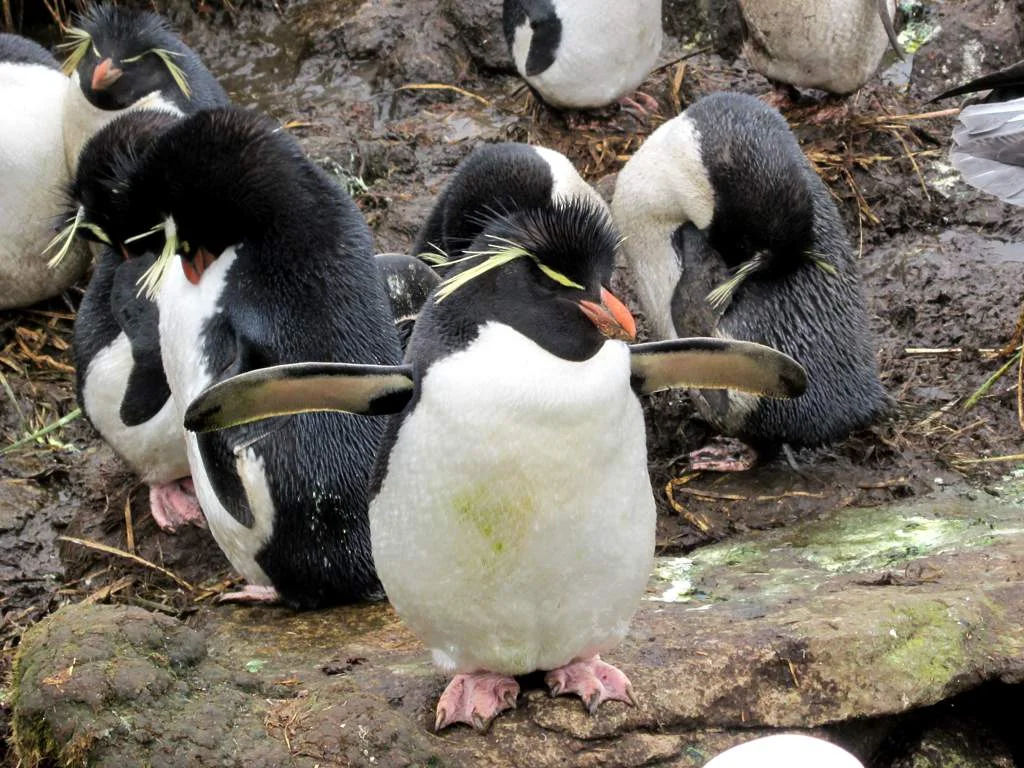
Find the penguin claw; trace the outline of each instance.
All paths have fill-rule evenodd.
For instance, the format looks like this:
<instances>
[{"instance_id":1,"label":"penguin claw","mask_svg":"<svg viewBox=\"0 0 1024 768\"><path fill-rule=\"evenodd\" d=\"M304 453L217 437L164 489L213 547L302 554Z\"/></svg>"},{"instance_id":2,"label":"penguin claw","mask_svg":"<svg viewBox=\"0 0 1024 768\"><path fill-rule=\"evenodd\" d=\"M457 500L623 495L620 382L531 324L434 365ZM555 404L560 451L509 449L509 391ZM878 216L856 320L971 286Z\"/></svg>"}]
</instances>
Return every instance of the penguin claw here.
<instances>
[{"instance_id":1,"label":"penguin claw","mask_svg":"<svg viewBox=\"0 0 1024 768\"><path fill-rule=\"evenodd\" d=\"M469 674L460 674L453 678L441 696L436 709L434 730L439 731L456 723L465 723L482 733L488 731L496 716L507 709L515 709L519 690L518 684L512 677L489 672L478 672Z\"/></svg>"},{"instance_id":2,"label":"penguin claw","mask_svg":"<svg viewBox=\"0 0 1024 768\"><path fill-rule=\"evenodd\" d=\"M191 524L205 529L205 518L197 500L191 478L187 477L167 483L151 485L149 497L150 503L150 514L161 530L168 533L175 533L179 525Z\"/></svg>"},{"instance_id":3,"label":"penguin claw","mask_svg":"<svg viewBox=\"0 0 1024 768\"><path fill-rule=\"evenodd\" d=\"M544 680L549 686L552 696L557 696L563 693L579 695L590 715L595 714L600 704L607 700L621 701L633 706L638 704L630 681L619 669L602 661L597 655L588 659L576 661L547 673Z\"/></svg>"}]
</instances>

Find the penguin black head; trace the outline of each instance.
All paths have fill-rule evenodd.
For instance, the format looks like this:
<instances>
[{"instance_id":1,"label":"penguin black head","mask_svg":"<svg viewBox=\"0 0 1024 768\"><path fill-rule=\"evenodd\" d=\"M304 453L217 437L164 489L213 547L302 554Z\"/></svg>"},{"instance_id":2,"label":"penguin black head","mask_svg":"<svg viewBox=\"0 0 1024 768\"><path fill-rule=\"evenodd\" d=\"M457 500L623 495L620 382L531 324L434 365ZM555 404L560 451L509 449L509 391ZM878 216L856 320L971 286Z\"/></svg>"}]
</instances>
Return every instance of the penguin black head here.
<instances>
[{"instance_id":1,"label":"penguin black head","mask_svg":"<svg viewBox=\"0 0 1024 768\"><path fill-rule=\"evenodd\" d=\"M79 234L89 240L107 243L121 251L126 240L146 230L137 205L128 192L130 179L150 145L179 118L168 113L154 110L138 110L125 113L106 125L86 143L80 156L75 176L68 188L68 196L74 209L71 215L78 215L88 225L79 229ZM163 235L153 233L133 242L134 252L146 250L159 252Z\"/></svg>"},{"instance_id":2,"label":"penguin black head","mask_svg":"<svg viewBox=\"0 0 1024 768\"><path fill-rule=\"evenodd\" d=\"M714 212L707 233L710 243L731 268L758 256L762 255L764 273L784 273L800 265L813 239L814 207L811 189L806 179L806 162L784 119L779 113L756 98L742 94L720 93L703 98L685 111L684 116L695 124L700 136L701 158L714 194Z\"/></svg>"},{"instance_id":3,"label":"penguin black head","mask_svg":"<svg viewBox=\"0 0 1024 768\"><path fill-rule=\"evenodd\" d=\"M91 9L78 19L78 26L71 30L69 42L63 46L71 51L65 66L68 73L77 72L83 94L90 103L103 110L120 110L128 107L157 91L167 101L188 112L198 68L205 76L199 86L209 90L208 80L212 80L194 53L174 33L163 18L153 13L128 9L105 3ZM219 101L227 101L221 90Z\"/></svg>"},{"instance_id":4,"label":"penguin black head","mask_svg":"<svg viewBox=\"0 0 1024 768\"><path fill-rule=\"evenodd\" d=\"M279 225L279 212L294 212L297 206L307 206L313 212L326 193L323 186L330 183L308 163L296 141L270 120L251 111L228 107L201 111L177 123L160 137L131 181L130 194L136 204L150 212L147 228L164 226L173 232L185 272L190 281L197 284L204 270L228 248L271 232ZM307 240L316 236L315 227L305 234Z\"/></svg>"},{"instance_id":5,"label":"penguin black head","mask_svg":"<svg viewBox=\"0 0 1024 768\"><path fill-rule=\"evenodd\" d=\"M444 280L432 296L435 322L460 327L467 343L483 323L494 320L514 328L554 355L577 362L593 356L608 339L633 340L637 328L627 308L605 287L611 275L618 236L605 209L592 200L573 198L542 207L524 209L491 218L466 252L465 260L456 265L458 271Z\"/></svg>"}]
</instances>

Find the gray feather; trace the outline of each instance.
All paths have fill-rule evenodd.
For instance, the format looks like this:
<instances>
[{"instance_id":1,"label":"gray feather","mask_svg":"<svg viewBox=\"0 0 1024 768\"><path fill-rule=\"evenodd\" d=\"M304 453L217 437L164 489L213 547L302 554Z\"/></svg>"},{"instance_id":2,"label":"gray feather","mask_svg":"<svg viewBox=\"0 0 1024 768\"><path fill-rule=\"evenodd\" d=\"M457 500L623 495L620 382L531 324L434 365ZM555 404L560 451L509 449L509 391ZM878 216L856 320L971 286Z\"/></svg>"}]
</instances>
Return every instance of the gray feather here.
<instances>
[{"instance_id":1,"label":"gray feather","mask_svg":"<svg viewBox=\"0 0 1024 768\"><path fill-rule=\"evenodd\" d=\"M385 366L338 363L301 363L269 367L238 375L214 385L198 396L190 405L185 416L185 427L191 431L204 432L222 429L272 417L318 411L338 411L366 415L380 415L399 412L411 398L414 385L411 368L404 366Z\"/></svg>"},{"instance_id":2,"label":"gray feather","mask_svg":"<svg viewBox=\"0 0 1024 768\"><path fill-rule=\"evenodd\" d=\"M631 346L631 369L635 387L641 394L672 388L730 389L777 398L792 398L801 395L806 388L806 373L803 367L790 357L771 348L757 343L714 338L694 337Z\"/></svg>"},{"instance_id":3,"label":"gray feather","mask_svg":"<svg viewBox=\"0 0 1024 768\"><path fill-rule=\"evenodd\" d=\"M966 182L1007 202L1017 205L1024 205L1024 98L1006 102L978 104L966 107L960 114L960 123L953 132L952 163L961 173Z\"/></svg>"}]
</instances>

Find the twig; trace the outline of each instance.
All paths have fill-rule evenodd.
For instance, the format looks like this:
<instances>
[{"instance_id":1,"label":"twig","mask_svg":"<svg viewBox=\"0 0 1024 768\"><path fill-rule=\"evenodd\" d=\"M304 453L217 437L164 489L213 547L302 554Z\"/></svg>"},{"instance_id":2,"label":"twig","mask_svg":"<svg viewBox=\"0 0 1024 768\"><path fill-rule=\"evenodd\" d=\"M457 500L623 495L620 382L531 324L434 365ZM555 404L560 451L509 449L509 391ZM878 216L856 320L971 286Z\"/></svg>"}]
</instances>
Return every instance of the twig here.
<instances>
[{"instance_id":1,"label":"twig","mask_svg":"<svg viewBox=\"0 0 1024 768\"><path fill-rule=\"evenodd\" d=\"M898 130L893 129L890 132L897 140L903 148L906 156L909 160L918 179L921 187L926 199L931 202L931 197L922 173L909 147L903 137Z\"/></svg>"},{"instance_id":2,"label":"twig","mask_svg":"<svg viewBox=\"0 0 1024 768\"><path fill-rule=\"evenodd\" d=\"M698 55L710 52L712 47L704 47L681 55L670 60L656 67L649 72L648 76L657 74L677 63L681 62Z\"/></svg>"},{"instance_id":3,"label":"twig","mask_svg":"<svg viewBox=\"0 0 1024 768\"><path fill-rule=\"evenodd\" d=\"M166 576L183 588L190 592L194 591L194 587L189 583L169 570L129 552L98 542L63 536L59 536L58 540L72 543L102 552L127 559L156 571Z\"/></svg>"},{"instance_id":4,"label":"twig","mask_svg":"<svg viewBox=\"0 0 1024 768\"><path fill-rule=\"evenodd\" d=\"M485 98L469 91L453 85L434 83L417 83L400 86L395 90L450 90L473 99L486 106L491 106L491 102Z\"/></svg>"},{"instance_id":5,"label":"twig","mask_svg":"<svg viewBox=\"0 0 1024 768\"><path fill-rule=\"evenodd\" d=\"M124 515L126 530L126 545L127 551L131 554L135 555L135 545L133 525L133 520L131 506L131 494L125 499L124 511Z\"/></svg>"},{"instance_id":6,"label":"twig","mask_svg":"<svg viewBox=\"0 0 1024 768\"><path fill-rule=\"evenodd\" d=\"M17 399L12 389L9 384L7 377L0 370L0 383L14 406L19 418L19 428L24 432L28 432L28 423Z\"/></svg>"},{"instance_id":7,"label":"twig","mask_svg":"<svg viewBox=\"0 0 1024 768\"><path fill-rule=\"evenodd\" d=\"M669 481L665 487L665 493L668 501L674 511L703 533L708 533L711 529L710 523L702 516L699 517L690 512L675 500L673 492L675 487L688 482L696 476L696 472L679 478L675 478Z\"/></svg>"},{"instance_id":8,"label":"twig","mask_svg":"<svg viewBox=\"0 0 1024 768\"><path fill-rule=\"evenodd\" d=\"M80 408L75 409L59 419L55 422L40 429L9 445L0 450L0 455L4 455L14 451L24 445L37 440L42 437L65 426L81 416L82 412Z\"/></svg>"},{"instance_id":9,"label":"twig","mask_svg":"<svg viewBox=\"0 0 1024 768\"><path fill-rule=\"evenodd\" d=\"M931 112L897 115L880 115L860 118L857 122L862 125L881 124L890 121L902 121L907 122L940 118L954 116L960 113L961 108L950 108L948 109Z\"/></svg>"},{"instance_id":10,"label":"twig","mask_svg":"<svg viewBox=\"0 0 1024 768\"><path fill-rule=\"evenodd\" d=\"M954 463L963 464L994 463L999 462L1024 461L1024 454L1013 454L1011 455L1007 455L974 459L960 459Z\"/></svg>"},{"instance_id":11,"label":"twig","mask_svg":"<svg viewBox=\"0 0 1024 768\"><path fill-rule=\"evenodd\" d=\"M1017 354L1005 363L982 384L968 399L964 405L964 410L967 411L974 407L977 403L991 388L1012 366L1023 355L1019 350Z\"/></svg>"}]
</instances>

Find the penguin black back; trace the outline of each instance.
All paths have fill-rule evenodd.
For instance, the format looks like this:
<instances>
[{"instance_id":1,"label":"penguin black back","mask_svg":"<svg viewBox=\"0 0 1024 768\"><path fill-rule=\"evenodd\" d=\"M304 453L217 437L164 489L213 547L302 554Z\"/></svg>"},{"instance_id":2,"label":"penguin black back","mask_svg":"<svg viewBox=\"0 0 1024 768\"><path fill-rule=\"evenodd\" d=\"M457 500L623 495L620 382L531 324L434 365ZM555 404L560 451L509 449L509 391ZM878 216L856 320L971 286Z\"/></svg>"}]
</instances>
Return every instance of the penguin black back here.
<instances>
[{"instance_id":1,"label":"penguin black back","mask_svg":"<svg viewBox=\"0 0 1024 768\"><path fill-rule=\"evenodd\" d=\"M227 94L197 56L171 29L165 19L154 13L119 7L109 2L92 7L77 20L77 36L72 38L77 45L73 54L78 58L76 67L83 95L95 106L105 110L122 110L155 91L186 113L226 104L228 100Z\"/></svg>"},{"instance_id":2,"label":"penguin black back","mask_svg":"<svg viewBox=\"0 0 1024 768\"><path fill-rule=\"evenodd\" d=\"M783 274L802 263L801 255L811 242L814 217L811 189L804 173L806 161L780 113L755 100L732 94L721 94L699 100L685 113L707 131L715 132L708 151L702 153L704 166L715 193L715 211L708 235L728 267L736 267L756 253L764 254L766 261L761 271Z\"/></svg>"},{"instance_id":3,"label":"penguin black back","mask_svg":"<svg viewBox=\"0 0 1024 768\"><path fill-rule=\"evenodd\" d=\"M142 222L136 220L131 199L125 192L142 156L155 139L179 119L173 115L159 110L134 110L119 116L102 128L83 147L76 172L67 191L71 216L75 216L80 206L83 220L99 229L114 248L120 249L125 240L144 232ZM145 253L147 248L159 253L162 243L161 238L153 237L146 240L145 247L136 246L136 253ZM97 241L97 233L88 227L78 229L78 234L93 241Z\"/></svg>"},{"instance_id":4,"label":"penguin black back","mask_svg":"<svg viewBox=\"0 0 1024 768\"><path fill-rule=\"evenodd\" d=\"M23 64L33 64L59 70L60 66L52 54L36 42L15 34L0 33L0 63Z\"/></svg>"},{"instance_id":5,"label":"penguin black back","mask_svg":"<svg viewBox=\"0 0 1024 768\"><path fill-rule=\"evenodd\" d=\"M414 244L413 255L435 252L436 247L452 258L464 251L484 227L485 222L499 214L526 208L535 208L551 203L556 183L551 165L534 147L516 143L480 144L460 165L442 192Z\"/></svg>"},{"instance_id":6,"label":"penguin black back","mask_svg":"<svg viewBox=\"0 0 1024 768\"><path fill-rule=\"evenodd\" d=\"M296 142L270 121L245 110L227 108L196 113L168 130L147 155L129 190L132 198L150 211L150 226L171 220L179 243L184 276L201 290L197 296L178 273L178 285L160 289L160 309L192 314L178 348L197 345L202 371L186 360L174 369L164 353L172 390L187 402L210 383L249 370L289 362L322 361L397 364L401 354L383 286L373 260L370 232L353 201L330 179L304 157ZM216 500L231 518L225 525L256 532L271 514L267 539L248 544L253 551L233 551L222 535L217 539L238 568L241 556L252 558L285 601L308 608L370 597L379 594L370 551L367 515L369 477L375 452L385 426L384 419L316 412L200 436L198 446ZM240 454L261 479L242 484ZM254 501L245 489L253 483L266 488L266 499ZM215 536L220 524L203 502ZM161 336L175 329L161 320ZM220 259L230 259L229 266L213 269ZM220 287L205 294L211 279Z\"/></svg>"}]
</instances>

